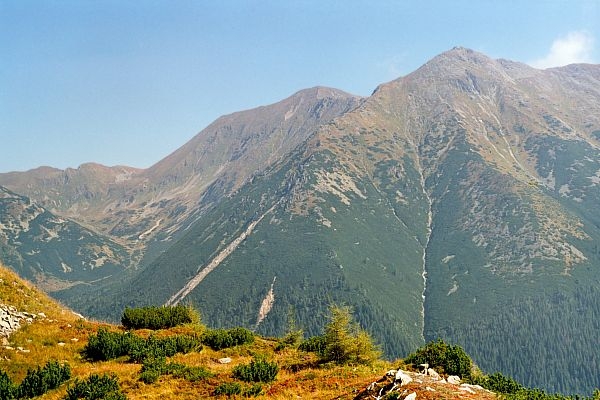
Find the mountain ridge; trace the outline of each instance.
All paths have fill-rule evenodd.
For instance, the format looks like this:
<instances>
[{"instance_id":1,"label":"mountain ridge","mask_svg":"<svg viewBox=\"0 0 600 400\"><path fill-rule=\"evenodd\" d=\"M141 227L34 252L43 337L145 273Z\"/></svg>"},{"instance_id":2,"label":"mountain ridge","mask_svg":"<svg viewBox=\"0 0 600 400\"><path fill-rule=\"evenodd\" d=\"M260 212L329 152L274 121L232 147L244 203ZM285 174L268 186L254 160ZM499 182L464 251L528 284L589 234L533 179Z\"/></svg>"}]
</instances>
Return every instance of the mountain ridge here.
<instances>
[{"instance_id":1,"label":"mountain ridge","mask_svg":"<svg viewBox=\"0 0 600 400\"><path fill-rule=\"evenodd\" d=\"M104 192L109 200L100 201L88 216L79 215L104 234L129 244L137 268L120 281L87 288L74 286L60 293L61 299L76 299L89 313L106 317L122 306L165 303L202 273L203 277L185 296L201 308L212 325L240 324L268 335L278 335L288 322L290 309L309 334L320 330L320 315L331 300L355 306L358 319L381 341L388 356L398 356L429 340L442 337L464 345L475 356L489 351L489 343L498 343L498 353L509 349L501 333L513 331L525 350L514 359L496 358L485 368L514 373L526 384L560 390L589 388L595 377L582 384L575 372L565 378L526 368L527 360L548 351L534 344L546 341L556 356L547 358L552 366L567 359L579 366L591 344L598 307L578 316L577 308L598 304L592 288L598 284L600 217L596 206L600 200L600 65L575 65L541 71L520 63L493 59L469 49L456 48L437 56L409 75L379 85L370 97L362 98L333 89L313 87L274 104L221 117L173 154ZM564 355L553 332L528 330L519 319L539 328L553 322L564 337L577 334L573 325L587 334ZM9 189L33 192L32 200L45 201L39 189L16 182ZM268 313L257 318L265 298L273 300ZM535 315L535 302L546 304L547 316ZM0 174L0 185L8 175Z\"/></svg>"}]
</instances>

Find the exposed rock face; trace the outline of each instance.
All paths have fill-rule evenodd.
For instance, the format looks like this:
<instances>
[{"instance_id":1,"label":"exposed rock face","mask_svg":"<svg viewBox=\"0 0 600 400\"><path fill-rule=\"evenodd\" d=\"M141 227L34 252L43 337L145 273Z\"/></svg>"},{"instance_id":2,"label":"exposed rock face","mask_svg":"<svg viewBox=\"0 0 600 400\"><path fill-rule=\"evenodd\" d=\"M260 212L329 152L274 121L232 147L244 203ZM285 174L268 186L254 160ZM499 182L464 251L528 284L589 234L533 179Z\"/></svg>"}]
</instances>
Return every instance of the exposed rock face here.
<instances>
[{"instance_id":1,"label":"exposed rock face","mask_svg":"<svg viewBox=\"0 0 600 400\"><path fill-rule=\"evenodd\" d=\"M35 314L24 312L19 312L15 307L6 305L0 304L0 337L7 338L14 332L21 328L22 323L32 323L34 319L40 316Z\"/></svg>"}]
</instances>

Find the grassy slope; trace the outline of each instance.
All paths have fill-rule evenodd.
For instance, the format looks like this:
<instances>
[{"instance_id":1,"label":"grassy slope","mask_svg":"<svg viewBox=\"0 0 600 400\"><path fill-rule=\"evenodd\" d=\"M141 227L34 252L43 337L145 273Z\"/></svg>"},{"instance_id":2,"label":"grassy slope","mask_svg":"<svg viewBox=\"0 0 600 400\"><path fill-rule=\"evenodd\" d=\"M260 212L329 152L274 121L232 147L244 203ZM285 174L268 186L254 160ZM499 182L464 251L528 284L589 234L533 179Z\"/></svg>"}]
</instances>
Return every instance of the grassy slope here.
<instances>
[{"instance_id":1,"label":"grassy slope","mask_svg":"<svg viewBox=\"0 0 600 400\"><path fill-rule=\"evenodd\" d=\"M249 362L255 354L265 355L281 367L276 382L264 386L265 394L259 398L281 399L300 398L323 399L353 399L370 383L381 378L384 372L397 365L386 361L378 361L372 366L343 367L333 366L325 368L315 366L315 355L291 349L276 352L277 339L257 338L254 344L216 351L206 348L198 352L173 357L171 361L191 366L201 366L211 371L215 376L204 381L192 382L163 375L155 384L145 384L139 381L140 365L121 360L91 363L82 359L80 352L85 345L88 336L103 325L115 330L122 328L84 320L58 304L12 272L0 265L0 294L3 303L14 306L19 310L34 313L44 312L47 318L35 321L16 332L9 338L11 347L22 346L30 353L20 353L0 347L0 369L5 370L15 382L20 382L28 368L34 368L51 360L66 362L71 366L73 377L67 384L42 396L45 400L59 400L65 395L67 386L77 378L83 379L92 373L116 373L122 389L129 399L194 399L211 397L215 387L224 382L232 382L231 372L234 366ZM469 398L494 398L489 394L480 393L476 396L470 396L463 391L443 385L427 384L437 390L436 394L448 399ZM416 391L421 398L433 398L424 385L416 382L406 387L410 391ZM182 333L199 328L195 326L184 326L161 332L161 334ZM232 357L231 364L220 364L217 360L222 357ZM300 371L292 372L294 365L304 365ZM139 331L142 336L149 331ZM65 346L59 346L58 342L64 342Z\"/></svg>"}]
</instances>

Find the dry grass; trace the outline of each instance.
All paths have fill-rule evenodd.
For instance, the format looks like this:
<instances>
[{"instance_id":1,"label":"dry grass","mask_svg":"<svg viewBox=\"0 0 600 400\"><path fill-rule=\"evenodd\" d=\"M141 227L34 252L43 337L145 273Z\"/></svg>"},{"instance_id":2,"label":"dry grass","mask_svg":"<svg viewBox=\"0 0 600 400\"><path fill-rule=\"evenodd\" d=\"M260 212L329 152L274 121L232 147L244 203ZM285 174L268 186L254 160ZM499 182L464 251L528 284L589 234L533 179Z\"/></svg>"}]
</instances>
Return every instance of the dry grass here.
<instances>
[{"instance_id":1,"label":"dry grass","mask_svg":"<svg viewBox=\"0 0 600 400\"><path fill-rule=\"evenodd\" d=\"M93 373L103 373L116 374L123 391L130 400L153 399L192 399L219 398L213 395L214 389L222 382L233 382L232 371L236 365L250 362L254 356L261 355L278 363L280 371L275 382L263 385L264 394L257 398L286 400L307 399L350 399L359 398L368 384L381 378L384 372L400 364L381 361L372 366L318 366L315 355L288 348L281 351L275 351L277 339L257 338L253 344L215 351L207 347L198 352L173 356L169 361L192 366L200 366L210 371L214 377L194 382L171 376L162 376L154 384L145 384L139 380L141 365L127 362L126 358L104 362L89 362L80 355L90 335L104 325L116 330L122 328L96 322L83 320L57 303L15 274L0 266L0 303L13 305L20 311L45 314L47 318L37 318L30 324L26 324L9 338L10 346L14 348L21 347L30 352L20 352L0 347L0 369L5 370L15 382L20 382L28 370L40 366L51 360L67 362L71 367L73 377L69 383L42 396L46 400L58 400L64 397L68 384L72 384L76 378L83 379ZM413 385L408 388L419 393L419 398L431 399L436 398L490 398L494 397L471 397L466 393L442 387L436 392L427 392L423 386ZM188 325L158 332L159 336L187 333L199 333L204 327L197 325ZM231 363L221 364L218 360L224 357L232 358ZM135 333L146 337L153 331L141 330Z\"/></svg>"}]
</instances>

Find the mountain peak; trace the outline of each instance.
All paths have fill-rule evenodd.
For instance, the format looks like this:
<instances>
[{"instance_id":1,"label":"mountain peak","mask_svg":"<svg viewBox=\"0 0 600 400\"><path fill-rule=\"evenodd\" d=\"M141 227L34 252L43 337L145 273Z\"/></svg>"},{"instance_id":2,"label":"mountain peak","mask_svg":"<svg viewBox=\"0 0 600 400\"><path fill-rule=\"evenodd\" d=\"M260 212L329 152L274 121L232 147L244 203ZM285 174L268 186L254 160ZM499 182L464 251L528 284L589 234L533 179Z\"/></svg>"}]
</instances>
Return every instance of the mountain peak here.
<instances>
[{"instance_id":1,"label":"mountain peak","mask_svg":"<svg viewBox=\"0 0 600 400\"><path fill-rule=\"evenodd\" d=\"M315 87L304 89L297 92L293 94L290 98L302 97L306 96L317 99L330 98L340 99L349 98L356 98L361 97L346 92L339 89L322 86L315 86Z\"/></svg>"},{"instance_id":2,"label":"mountain peak","mask_svg":"<svg viewBox=\"0 0 600 400\"><path fill-rule=\"evenodd\" d=\"M422 67L415 72L417 72L423 69L430 69L436 73L446 71L470 69L476 68L495 69L498 67L498 62L495 60L483 54L468 48L460 47L455 47L438 55L431 59Z\"/></svg>"}]
</instances>

